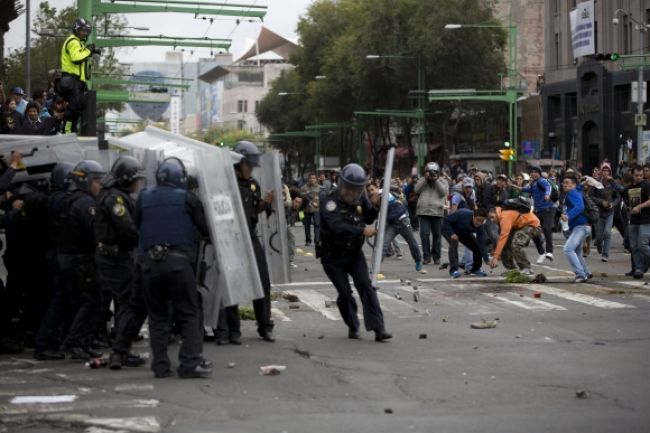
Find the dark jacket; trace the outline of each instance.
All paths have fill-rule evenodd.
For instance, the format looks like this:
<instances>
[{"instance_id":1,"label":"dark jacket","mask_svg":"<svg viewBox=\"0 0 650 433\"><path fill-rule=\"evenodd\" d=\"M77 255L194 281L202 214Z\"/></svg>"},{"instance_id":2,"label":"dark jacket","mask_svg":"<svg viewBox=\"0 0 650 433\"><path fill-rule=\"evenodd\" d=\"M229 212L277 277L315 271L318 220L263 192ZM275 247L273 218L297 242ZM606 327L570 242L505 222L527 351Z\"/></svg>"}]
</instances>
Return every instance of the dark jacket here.
<instances>
[{"instance_id":1,"label":"dark jacket","mask_svg":"<svg viewBox=\"0 0 650 433\"><path fill-rule=\"evenodd\" d=\"M589 191L590 196L598 207L600 216L604 218L614 213L615 208L621 204L621 195L611 180L608 184L603 183L604 189L591 188ZM610 203L612 207L606 208L602 206L605 201Z\"/></svg>"}]
</instances>

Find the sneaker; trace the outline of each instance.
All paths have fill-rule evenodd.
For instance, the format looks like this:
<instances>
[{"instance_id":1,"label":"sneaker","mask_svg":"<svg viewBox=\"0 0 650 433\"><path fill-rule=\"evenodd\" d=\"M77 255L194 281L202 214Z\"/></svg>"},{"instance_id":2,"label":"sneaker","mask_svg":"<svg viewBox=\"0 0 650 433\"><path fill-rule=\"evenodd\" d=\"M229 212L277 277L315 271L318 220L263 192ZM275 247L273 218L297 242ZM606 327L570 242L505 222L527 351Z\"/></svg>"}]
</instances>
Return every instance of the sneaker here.
<instances>
[{"instance_id":1,"label":"sneaker","mask_svg":"<svg viewBox=\"0 0 650 433\"><path fill-rule=\"evenodd\" d=\"M297 266L292 260L290 263L290 267L296 269L294 268L298 268L298 264Z\"/></svg>"},{"instance_id":2,"label":"sneaker","mask_svg":"<svg viewBox=\"0 0 650 433\"><path fill-rule=\"evenodd\" d=\"M551 262L553 262L554 257L553 254L554 253L546 253L545 255L546 259L547 259Z\"/></svg>"},{"instance_id":3,"label":"sneaker","mask_svg":"<svg viewBox=\"0 0 650 433\"><path fill-rule=\"evenodd\" d=\"M431 263L432 262L430 258L428 259L424 259L423 264L426 265Z\"/></svg>"},{"instance_id":4,"label":"sneaker","mask_svg":"<svg viewBox=\"0 0 650 433\"><path fill-rule=\"evenodd\" d=\"M396 259L398 260L402 260L403 258L403 254L397 254Z\"/></svg>"},{"instance_id":5,"label":"sneaker","mask_svg":"<svg viewBox=\"0 0 650 433\"><path fill-rule=\"evenodd\" d=\"M602 256L601 259L602 262L608 262L608 257L606 256Z\"/></svg>"},{"instance_id":6,"label":"sneaker","mask_svg":"<svg viewBox=\"0 0 650 433\"><path fill-rule=\"evenodd\" d=\"M588 275L587 273L586 279L589 280L593 278L593 273L589 273Z\"/></svg>"},{"instance_id":7,"label":"sneaker","mask_svg":"<svg viewBox=\"0 0 650 433\"><path fill-rule=\"evenodd\" d=\"M419 272L422 270L422 262L416 262L415 267L416 271Z\"/></svg>"},{"instance_id":8,"label":"sneaker","mask_svg":"<svg viewBox=\"0 0 650 433\"><path fill-rule=\"evenodd\" d=\"M458 271L454 271L450 273L451 278L453 279L457 279L461 277L461 273Z\"/></svg>"},{"instance_id":9,"label":"sneaker","mask_svg":"<svg viewBox=\"0 0 650 433\"><path fill-rule=\"evenodd\" d=\"M481 269L477 269L479 270L471 271L470 274L471 276L480 277L487 277L487 273Z\"/></svg>"},{"instance_id":10,"label":"sneaker","mask_svg":"<svg viewBox=\"0 0 650 433\"><path fill-rule=\"evenodd\" d=\"M636 279L642 279L644 275L644 273L640 271L635 271L633 275L633 278Z\"/></svg>"},{"instance_id":11,"label":"sneaker","mask_svg":"<svg viewBox=\"0 0 650 433\"><path fill-rule=\"evenodd\" d=\"M523 275L531 276L534 275L534 271L531 271L533 270L529 268L525 268L520 271Z\"/></svg>"},{"instance_id":12,"label":"sneaker","mask_svg":"<svg viewBox=\"0 0 650 433\"><path fill-rule=\"evenodd\" d=\"M574 278L574 283L583 283L587 281L586 277L578 276Z\"/></svg>"},{"instance_id":13,"label":"sneaker","mask_svg":"<svg viewBox=\"0 0 650 433\"><path fill-rule=\"evenodd\" d=\"M541 254L538 258L536 262L537 264L541 264L545 261L546 257L546 255L545 254Z\"/></svg>"}]
</instances>

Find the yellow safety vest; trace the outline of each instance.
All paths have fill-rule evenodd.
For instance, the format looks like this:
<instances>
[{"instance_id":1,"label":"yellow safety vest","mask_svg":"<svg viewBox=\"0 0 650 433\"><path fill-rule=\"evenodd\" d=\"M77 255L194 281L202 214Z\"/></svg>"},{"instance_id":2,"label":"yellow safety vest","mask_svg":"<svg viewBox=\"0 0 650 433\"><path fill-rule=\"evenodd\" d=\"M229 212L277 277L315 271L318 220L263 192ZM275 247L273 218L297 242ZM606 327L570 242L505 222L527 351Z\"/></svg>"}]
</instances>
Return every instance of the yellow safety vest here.
<instances>
[{"instance_id":1,"label":"yellow safety vest","mask_svg":"<svg viewBox=\"0 0 650 433\"><path fill-rule=\"evenodd\" d=\"M84 43L79 37L72 33L65 41L61 50L61 72L78 76L81 82L85 82L90 75L88 60L92 57L92 52L86 48Z\"/></svg>"}]
</instances>

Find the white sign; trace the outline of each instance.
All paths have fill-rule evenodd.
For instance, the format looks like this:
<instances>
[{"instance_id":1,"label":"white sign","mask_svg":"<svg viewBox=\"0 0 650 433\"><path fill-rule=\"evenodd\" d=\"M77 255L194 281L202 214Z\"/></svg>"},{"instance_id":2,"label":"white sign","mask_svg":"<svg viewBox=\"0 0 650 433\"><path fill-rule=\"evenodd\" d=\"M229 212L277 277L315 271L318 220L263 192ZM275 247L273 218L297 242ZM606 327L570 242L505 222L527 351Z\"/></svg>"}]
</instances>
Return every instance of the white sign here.
<instances>
[{"instance_id":1,"label":"white sign","mask_svg":"<svg viewBox=\"0 0 650 433\"><path fill-rule=\"evenodd\" d=\"M138 102L147 103L165 103L170 101L170 94L158 93L136 92L129 92L128 96L130 100L133 100Z\"/></svg>"},{"instance_id":2,"label":"white sign","mask_svg":"<svg viewBox=\"0 0 650 433\"><path fill-rule=\"evenodd\" d=\"M638 103L638 97L639 93L638 86L638 81L633 81L631 84L631 101L634 103ZM647 102L647 82L644 81L642 91L641 89L642 102L645 103Z\"/></svg>"},{"instance_id":3,"label":"white sign","mask_svg":"<svg viewBox=\"0 0 650 433\"><path fill-rule=\"evenodd\" d=\"M176 95L172 95L170 102L170 120L169 118L170 125L170 129L173 134L180 134L180 113L181 103L180 96Z\"/></svg>"},{"instance_id":4,"label":"white sign","mask_svg":"<svg viewBox=\"0 0 650 433\"><path fill-rule=\"evenodd\" d=\"M570 13L571 35L572 39L573 57L576 58L595 54L594 10L594 0L588 0L578 4L575 10Z\"/></svg>"}]
</instances>

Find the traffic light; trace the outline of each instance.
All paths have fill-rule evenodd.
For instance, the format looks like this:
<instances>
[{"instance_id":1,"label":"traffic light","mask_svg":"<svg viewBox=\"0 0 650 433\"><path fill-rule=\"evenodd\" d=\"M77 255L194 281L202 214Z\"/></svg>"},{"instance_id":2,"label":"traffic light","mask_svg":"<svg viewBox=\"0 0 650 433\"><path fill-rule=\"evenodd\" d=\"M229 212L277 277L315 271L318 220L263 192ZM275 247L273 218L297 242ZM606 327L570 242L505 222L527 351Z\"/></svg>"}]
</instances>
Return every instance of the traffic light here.
<instances>
[{"instance_id":1,"label":"traffic light","mask_svg":"<svg viewBox=\"0 0 650 433\"><path fill-rule=\"evenodd\" d=\"M499 151L500 155L500 159L506 161L514 161L515 159L514 150L512 149L502 149L500 150Z\"/></svg>"},{"instance_id":2,"label":"traffic light","mask_svg":"<svg viewBox=\"0 0 650 433\"><path fill-rule=\"evenodd\" d=\"M510 148L511 146L510 135L508 134L507 133L504 137L504 147L506 148Z\"/></svg>"},{"instance_id":3,"label":"traffic light","mask_svg":"<svg viewBox=\"0 0 650 433\"><path fill-rule=\"evenodd\" d=\"M600 53L595 56L596 60L601 61L616 61L620 59L620 55L617 53L610 53L602 54L604 53Z\"/></svg>"}]
</instances>

